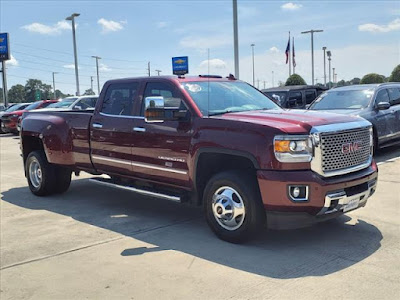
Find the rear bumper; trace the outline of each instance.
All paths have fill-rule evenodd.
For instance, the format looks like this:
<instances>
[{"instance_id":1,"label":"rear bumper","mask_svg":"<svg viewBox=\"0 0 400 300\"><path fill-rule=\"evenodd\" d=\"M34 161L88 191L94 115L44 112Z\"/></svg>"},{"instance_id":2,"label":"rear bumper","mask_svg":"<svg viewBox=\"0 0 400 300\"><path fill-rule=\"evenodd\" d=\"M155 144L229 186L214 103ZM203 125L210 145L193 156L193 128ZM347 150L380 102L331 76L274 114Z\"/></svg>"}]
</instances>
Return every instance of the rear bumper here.
<instances>
[{"instance_id":1,"label":"rear bumper","mask_svg":"<svg viewBox=\"0 0 400 300\"><path fill-rule=\"evenodd\" d=\"M344 209L354 209L365 206L368 199L376 190L378 170L374 161L368 168L351 174L329 178L322 177L311 171L265 171L261 170L257 172L257 176L262 199L267 215L267 223L269 228L282 229L296 228L308 226L318 222L330 219L338 216L344 213ZM288 190L290 185L298 185L307 186L308 192L307 199L299 201L294 201L289 197ZM350 207L350 203L358 202L357 207Z\"/></svg>"}]
</instances>

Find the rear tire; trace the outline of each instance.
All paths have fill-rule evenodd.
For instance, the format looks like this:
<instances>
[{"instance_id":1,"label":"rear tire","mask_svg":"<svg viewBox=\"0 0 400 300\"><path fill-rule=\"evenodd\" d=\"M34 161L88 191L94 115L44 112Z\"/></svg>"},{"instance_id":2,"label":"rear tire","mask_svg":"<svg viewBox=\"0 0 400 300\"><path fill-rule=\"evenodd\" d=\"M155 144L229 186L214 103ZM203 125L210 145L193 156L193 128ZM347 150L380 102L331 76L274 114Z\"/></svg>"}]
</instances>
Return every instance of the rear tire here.
<instances>
[{"instance_id":1,"label":"rear tire","mask_svg":"<svg viewBox=\"0 0 400 300\"><path fill-rule=\"evenodd\" d=\"M252 175L247 173L235 171L226 171L214 175L208 182L204 191L203 202L207 223L215 234L221 239L233 243L241 243L246 241L251 238L262 229L265 222L265 210L262 204L258 186Z\"/></svg>"},{"instance_id":2,"label":"rear tire","mask_svg":"<svg viewBox=\"0 0 400 300\"><path fill-rule=\"evenodd\" d=\"M56 177L55 166L48 163L45 153L41 150L37 150L30 153L26 160L25 167L26 175L29 187L32 193L38 196L46 196L54 193L56 184Z\"/></svg>"}]
</instances>

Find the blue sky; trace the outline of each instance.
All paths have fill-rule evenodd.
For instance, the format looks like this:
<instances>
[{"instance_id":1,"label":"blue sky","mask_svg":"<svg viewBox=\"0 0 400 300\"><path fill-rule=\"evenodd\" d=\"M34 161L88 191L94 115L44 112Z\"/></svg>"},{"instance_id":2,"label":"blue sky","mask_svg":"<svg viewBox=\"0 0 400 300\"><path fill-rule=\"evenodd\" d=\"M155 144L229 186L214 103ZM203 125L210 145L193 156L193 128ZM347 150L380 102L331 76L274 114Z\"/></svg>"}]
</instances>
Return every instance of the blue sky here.
<instances>
[{"instance_id":1,"label":"blue sky","mask_svg":"<svg viewBox=\"0 0 400 300\"><path fill-rule=\"evenodd\" d=\"M152 76L155 69L161 70L163 75L172 74L171 57L189 55L190 75L207 74L207 49L210 48L210 59L211 73L225 75L233 72L232 1L35 1L0 0L0 31L10 33L11 49L14 59L8 63L8 86L18 83L24 84L27 78L37 78L51 84L51 72L60 72L56 76L57 88L74 94L75 88L71 26L63 19L74 12L82 14L77 19L77 41L81 91L90 87L90 76L95 76L95 62L91 55L101 56L100 83L112 78L146 75L147 61L151 62ZM255 77L260 80L259 88L272 86L272 70L275 83L286 80L288 72L284 54L289 30L295 38L296 58L297 65L296 72L311 82L310 36L300 33L310 29L323 29L324 33L315 34L315 76L319 82L323 82L323 65L322 46L327 46L332 52L332 66L337 68L338 80L359 77L369 72L376 72L388 76L395 65L400 64L400 1L252 1L238 0L239 14L240 78L252 82L251 59L251 43L255 43Z\"/></svg>"}]
</instances>

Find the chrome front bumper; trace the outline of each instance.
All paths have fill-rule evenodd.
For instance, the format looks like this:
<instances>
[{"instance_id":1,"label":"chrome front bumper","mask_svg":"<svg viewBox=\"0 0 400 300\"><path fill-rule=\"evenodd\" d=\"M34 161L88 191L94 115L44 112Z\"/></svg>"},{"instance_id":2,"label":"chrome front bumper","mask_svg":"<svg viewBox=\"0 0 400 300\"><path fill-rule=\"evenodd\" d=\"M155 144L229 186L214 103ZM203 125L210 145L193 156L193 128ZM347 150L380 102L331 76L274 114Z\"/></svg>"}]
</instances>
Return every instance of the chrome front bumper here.
<instances>
[{"instance_id":1,"label":"chrome front bumper","mask_svg":"<svg viewBox=\"0 0 400 300\"><path fill-rule=\"evenodd\" d=\"M377 185L377 179L373 179L367 183L366 188L362 191L355 194L350 192L350 189L346 189L339 191L331 192L326 194L325 199L324 206L317 215L319 216L326 215L340 211L343 212L343 210L348 203L354 200L359 199L359 205L353 208L352 210L365 205L369 197L373 195L376 189Z\"/></svg>"}]
</instances>

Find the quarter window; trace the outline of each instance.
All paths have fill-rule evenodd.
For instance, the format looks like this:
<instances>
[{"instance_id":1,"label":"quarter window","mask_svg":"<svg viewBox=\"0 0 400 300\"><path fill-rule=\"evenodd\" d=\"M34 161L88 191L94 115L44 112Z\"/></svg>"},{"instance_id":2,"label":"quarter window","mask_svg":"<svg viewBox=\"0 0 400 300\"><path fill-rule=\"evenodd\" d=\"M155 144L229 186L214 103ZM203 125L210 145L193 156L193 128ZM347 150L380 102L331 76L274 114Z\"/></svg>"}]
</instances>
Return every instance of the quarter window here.
<instances>
[{"instance_id":1,"label":"quarter window","mask_svg":"<svg viewBox=\"0 0 400 300\"><path fill-rule=\"evenodd\" d=\"M303 102L302 97L302 93L300 92L290 92L289 95L289 101L287 106L289 107L287 108L302 106Z\"/></svg>"},{"instance_id":2,"label":"quarter window","mask_svg":"<svg viewBox=\"0 0 400 300\"><path fill-rule=\"evenodd\" d=\"M132 115L133 106L139 84L138 82L130 82L132 83L112 84L108 87L102 106L101 112L112 115Z\"/></svg>"},{"instance_id":3,"label":"quarter window","mask_svg":"<svg viewBox=\"0 0 400 300\"><path fill-rule=\"evenodd\" d=\"M400 89L396 88L389 88L388 90L390 103L391 105L395 105L400 104Z\"/></svg>"},{"instance_id":4,"label":"quarter window","mask_svg":"<svg viewBox=\"0 0 400 300\"><path fill-rule=\"evenodd\" d=\"M316 97L316 91L310 90L309 90L305 92L306 101L306 105L307 104L313 103L312 102Z\"/></svg>"}]
</instances>

